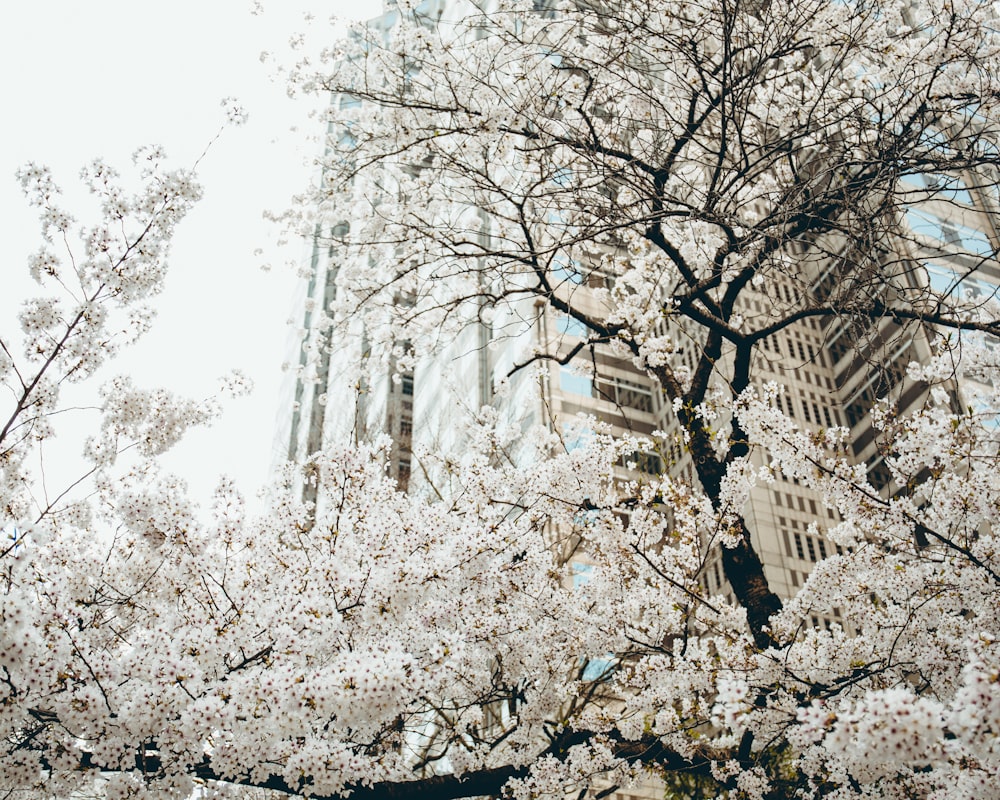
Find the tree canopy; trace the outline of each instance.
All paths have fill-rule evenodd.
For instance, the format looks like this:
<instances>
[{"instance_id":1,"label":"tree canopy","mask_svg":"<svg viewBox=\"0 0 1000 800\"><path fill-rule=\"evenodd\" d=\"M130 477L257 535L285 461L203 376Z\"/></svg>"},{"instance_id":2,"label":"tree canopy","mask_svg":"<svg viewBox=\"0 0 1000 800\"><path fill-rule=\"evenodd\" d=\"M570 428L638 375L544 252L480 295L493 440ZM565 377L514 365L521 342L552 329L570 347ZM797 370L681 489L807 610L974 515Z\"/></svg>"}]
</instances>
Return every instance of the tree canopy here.
<instances>
[{"instance_id":1,"label":"tree canopy","mask_svg":"<svg viewBox=\"0 0 1000 800\"><path fill-rule=\"evenodd\" d=\"M688 797L991 797L1000 778L1000 559L997 552L997 283L995 231L1000 84L995 6L981 2L623 2L409 6L290 69L295 90L333 96L322 182L303 199L302 213L339 265L331 325L363 324L371 351L413 365L450 334L479 323L508 338L552 311L568 316L584 331L572 347L525 350L497 385L553 362L584 365L597 349L624 358L657 382L697 480L669 471L628 480L617 466L648 443L600 427L577 449L543 426L527 437L533 458L506 457L525 437L486 408L464 424L460 470L442 453L423 456L450 474L451 491L433 498L401 493L384 470L386 442L330 444L276 483L267 513L251 520L235 487L223 483L206 523L155 458L214 409L116 379L103 389L104 420L87 447L94 493L38 501L30 460L52 432L62 382L86 379L115 349L123 328L141 332L172 230L199 193L192 174L161 169L158 151L140 153L142 190L130 196L103 162L84 172L104 214L71 253L62 244L75 229L45 168L26 167L19 180L42 214L43 247L30 266L46 294L23 305L23 354L1 338L0 374L12 397L0 436L0 590L0 788L15 795L99 791L112 797L181 796L261 789L326 798L561 796L655 780ZM850 354L872 363L903 342L921 341L925 358L885 382L888 397L870 410L890 483L873 482L846 426L804 425L785 414L769 365L768 346L807 319L847 332ZM836 518L824 534L836 547L784 601L769 585L745 515L752 487L790 479L817 495ZM701 580L710 547L720 546L731 597L707 592ZM566 547L586 551L587 580L575 580ZM903 383L920 389L910 404L893 403ZM842 624L817 626L810 619L836 609Z\"/></svg>"}]
</instances>

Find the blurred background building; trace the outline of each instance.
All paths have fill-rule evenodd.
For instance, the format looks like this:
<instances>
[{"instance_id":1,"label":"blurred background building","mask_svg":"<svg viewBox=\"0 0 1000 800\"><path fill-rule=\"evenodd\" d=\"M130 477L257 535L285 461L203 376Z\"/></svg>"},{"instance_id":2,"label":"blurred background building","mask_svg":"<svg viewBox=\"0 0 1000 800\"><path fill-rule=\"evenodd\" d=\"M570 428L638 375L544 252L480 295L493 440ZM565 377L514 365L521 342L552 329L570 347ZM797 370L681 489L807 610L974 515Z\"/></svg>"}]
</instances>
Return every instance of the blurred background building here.
<instances>
[{"instance_id":1,"label":"blurred background building","mask_svg":"<svg viewBox=\"0 0 1000 800\"><path fill-rule=\"evenodd\" d=\"M656 443L620 463L621 477L639 478L664 472L698 482L673 409L655 380L604 344L589 344L584 326L537 297L497 310L488 323L473 318L456 338L404 371L397 368L396 354L371 354L363 328L334 331L325 312L334 298L339 264L328 234L347 221L331 221L329 231L317 228L309 277L300 290L301 325L290 343L292 369L287 398L287 424L281 433L283 459L301 462L327 442L392 437L387 468L402 489L417 492L443 489L419 452L461 452L462 419L472 419L484 405L493 407L503 422L526 430L541 424L560 434L567 449L585 442L590 417L611 425L615 432L647 437L657 431ZM775 382L786 387L778 401L783 411L805 429L848 427L853 458L867 466L870 483L885 494L896 490L869 411L882 399L902 413L924 400L927 387L906 377L908 363L928 360L937 331L922 323L904 324L889 317L865 324L848 315L805 318L762 342L755 352L754 383ZM969 300L993 298L999 284L996 183L980 175L904 175L901 188L909 204L895 222L894 249L879 256L892 277L885 290ZM782 597L794 595L816 563L836 550L823 532L838 519L821 498L793 480L780 478L773 484L754 487L745 515L772 589ZM824 302L848 302L863 278L851 270L851 241L833 238L788 254L795 266L781 282L745 292L741 313L758 327L800 306L805 295ZM600 311L600 290L612 287L614 279L593 264L554 262L551 279L561 297L587 312ZM700 581L707 592L729 594L717 549L709 549ZM399 16L392 8L369 24L389 39ZM419 9L430 18L440 18L449 0L428 0ZM693 367L698 353L697 338L688 349L676 350L673 357ZM551 355L528 369L515 369L530 351ZM966 408L969 387L953 386L955 409ZM363 358L377 358L381 368L364 372L358 367ZM346 107L359 101L347 95L331 98L335 106ZM829 619L813 618L814 625L837 621L837 610ZM568 364L559 363L574 347L579 351Z\"/></svg>"},{"instance_id":2,"label":"blurred background building","mask_svg":"<svg viewBox=\"0 0 1000 800\"><path fill-rule=\"evenodd\" d=\"M337 294L338 250L329 244L348 220L331 220L316 230L309 272L298 297L300 324L290 339L285 424L280 433L280 458L301 463L327 443L390 438L386 468L402 490L447 496L448 476L440 473L440 459L423 459L421 453L461 455L467 423L488 406L502 425L526 432L539 424L558 434L567 451L585 444L595 420L611 426L614 433L649 437L650 444L618 463L620 478L638 480L665 473L699 483L674 408L655 379L606 344L592 343L584 326L540 297L517 301L476 316L449 342L402 369L398 360L409 344L401 340L395 352L373 352L360 322L335 329L326 313ZM805 317L755 347L752 375L758 388L771 381L785 387L777 401L782 411L804 429L848 428L851 458L866 465L870 483L885 496L897 491L870 410L882 400L902 414L924 401L928 387L906 375L909 363L929 360L938 331L921 321L867 320L848 315ZM892 276L883 290L975 303L995 298L999 281L996 182L980 175L902 176L905 209L892 220L894 249L875 255L881 271ZM755 485L743 513L772 590L785 599L796 594L817 562L838 550L824 533L839 521L835 511L796 480L778 475L774 483ZM855 242L831 237L788 253L793 266L779 282L744 292L739 312L758 330L809 302L851 305L853 293L867 291L851 251ZM612 288L615 280L594 263L553 261L550 280L559 296L584 312L600 316L603 290ZM706 594L731 596L718 547L706 542L700 582ZM663 797L663 786L650 785L614 793L619 800ZM587 580L586 554L577 552L565 574L574 584ZM950 388L955 411L967 407L976 387L955 384ZM692 369L700 355L698 338L672 356ZM369 24L389 38L398 18L392 8ZM581 679L599 680L609 662L598 658L582 667ZM421 13L439 17L449 0L426 0ZM815 626L839 623L840 611L811 617ZM334 96L335 108L357 104L351 96ZM515 440L511 459L531 458L529 450L520 451ZM316 486L304 485L304 498L316 500ZM547 355L519 370L532 352ZM765 456L758 448L753 455L762 466Z\"/></svg>"}]
</instances>

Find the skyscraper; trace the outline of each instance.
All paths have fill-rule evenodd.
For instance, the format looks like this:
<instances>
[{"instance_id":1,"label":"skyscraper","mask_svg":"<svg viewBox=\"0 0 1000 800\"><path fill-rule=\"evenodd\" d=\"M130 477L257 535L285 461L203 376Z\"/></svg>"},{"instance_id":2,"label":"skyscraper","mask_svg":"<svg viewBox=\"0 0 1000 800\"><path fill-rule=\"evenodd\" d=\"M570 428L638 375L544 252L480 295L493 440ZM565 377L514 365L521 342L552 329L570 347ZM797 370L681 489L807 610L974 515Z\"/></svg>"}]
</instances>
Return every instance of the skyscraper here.
<instances>
[{"instance_id":1,"label":"skyscraper","mask_svg":"<svg viewBox=\"0 0 1000 800\"><path fill-rule=\"evenodd\" d=\"M403 47L386 46L359 95L346 83L333 98L332 154L326 162L348 194L355 170L336 168L358 142L371 167L355 200L371 211L366 221L349 218L346 202L316 230L312 309L326 309L338 287L395 304L400 326L382 325L373 336L363 314L344 319L330 341L328 321L306 327L304 364L314 383L302 386L299 431L288 452L302 459L322 440L390 436L388 469L407 490L447 498L461 469L465 423L481 415L510 433L544 425L554 449L575 450L600 426L638 439L614 469L624 485L670 475L708 496L719 520L725 517L720 486L730 466L746 456L762 476L732 515L736 532L706 529L685 600L725 597L744 610L757 652L766 662L777 599L796 597L817 563L838 552L837 510L747 439L729 414L735 397L753 389L768 395L786 417L821 441L826 430L844 430L841 452L866 468L872 503L909 490L911 477L892 471L892 454L871 411L878 405L887 420L923 403L929 388L906 366L929 361L942 337L967 344L966 313L993 300L998 284L995 180L959 152L980 133L976 119L956 125L942 113L920 119L915 133L893 119L878 129L870 104L872 85L859 81L857 113L839 115L818 133L798 105L809 80L824 86L831 64L810 51L784 73L785 50L746 71L747 94L803 89L779 101L792 130L784 132L766 102L725 115L730 83L713 93L711 81L735 67L707 45L689 79L686 31L668 31L660 65L629 50L585 50L612 29L598 12L561 39L544 25L510 24L504 49L481 47L487 67L501 62L510 74L493 101L517 107L494 123L473 96L448 104L466 86ZM587 553L587 503L582 504L565 539L575 542L555 572L568 586L586 583L597 546ZM619 651L618 644L608 658L566 655L566 668L595 691ZM801 630L857 626L836 606L844 599L801 610ZM585 107L604 63L635 80L608 85L639 96L618 105L611 89ZM441 321L442 335L429 332L414 357L407 322L423 313ZM954 408L977 413L971 384L954 380L946 389ZM372 48L394 40L395 11L373 24ZM692 146L693 109L722 118ZM516 462L536 456L514 434L501 457ZM410 31L415 42L453 7L424 5L428 27ZM345 229L370 224L367 249L350 249ZM488 16L465 31L472 43L494 23ZM654 91L671 69L678 73L667 98ZM674 170L660 164L681 151L689 162ZM365 128L364 103L385 114ZM647 649L667 653L674 642L659 637ZM448 300L452 282L461 283L461 302ZM670 104L691 86L689 103ZM509 160L491 172L497 152ZM763 571L766 582L740 581ZM558 14L538 6L539 19Z\"/></svg>"},{"instance_id":2,"label":"skyscraper","mask_svg":"<svg viewBox=\"0 0 1000 800\"><path fill-rule=\"evenodd\" d=\"M373 348L360 321L334 331L325 313L335 296L339 266L338 230L351 222L335 218L318 227L303 308L303 336L287 450L289 459L301 459L333 438L390 436L389 469L402 488L426 491L436 480L418 456L422 448L444 453L461 449L462 418L471 419L486 405L511 425L548 425L570 449L586 438L586 414L608 424L616 432L656 438L620 465L623 477L666 472L699 482L675 408L643 365L614 341L596 335L564 308L598 311L616 282L596 257L554 257L548 269L551 292L498 305L467 320L460 333L414 363L408 357L406 339ZM995 294L1000 277L995 258L997 200L992 179L984 174L926 171L899 175L902 209L882 210L878 244L870 246L835 229L785 246L788 268L766 287L747 287L737 302L738 317L760 329L789 318L797 319L760 338L752 352L754 385L772 381L785 387L776 402L791 419L812 430L847 426L853 458L867 466L871 483L886 493L896 491L869 412L882 399L900 413L922 401L927 387L906 377L907 363L929 359L937 333L930 310L936 300L984 302ZM837 519L815 494L779 475L775 485L754 487L745 514L770 584L784 598L796 593L815 563L835 550L822 531ZM918 298L924 310L913 319L808 313L817 303L850 308L855 296L872 292ZM728 591L716 548L708 548L701 580L706 592ZM673 348L672 362L694 371L705 346L694 332L687 343ZM457 3L425 2L415 11L427 28L456 13ZM392 8L369 25L384 42L391 41L400 13ZM733 352L723 350L715 364L716 382L725 383ZM346 92L332 97L335 109L354 109L363 101ZM937 131L925 142L931 152L945 143L947 131ZM966 405L963 386L953 386L955 407ZM555 172L552 181L558 188L568 184L567 175ZM669 287L663 286L661 301L668 303ZM341 142L351 134L333 132ZM400 293L400 306L411 301Z\"/></svg>"}]
</instances>

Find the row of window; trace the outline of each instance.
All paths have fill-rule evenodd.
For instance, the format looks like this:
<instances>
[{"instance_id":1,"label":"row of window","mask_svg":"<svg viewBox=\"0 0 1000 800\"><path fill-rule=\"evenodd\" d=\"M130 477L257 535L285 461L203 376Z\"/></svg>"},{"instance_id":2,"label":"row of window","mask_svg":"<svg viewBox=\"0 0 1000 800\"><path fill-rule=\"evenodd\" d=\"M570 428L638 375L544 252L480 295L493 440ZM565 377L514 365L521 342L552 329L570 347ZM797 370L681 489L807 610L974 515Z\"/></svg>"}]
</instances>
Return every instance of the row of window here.
<instances>
[{"instance_id":1,"label":"row of window","mask_svg":"<svg viewBox=\"0 0 1000 800\"><path fill-rule=\"evenodd\" d=\"M713 562L710 570L706 570L706 575L704 583L704 587L711 592L718 592L722 591L724 584L723 574L720 566L720 562L717 560ZM708 579L714 576L714 583Z\"/></svg>"},{"instance_id":2,"label":"row of window","mask_svg":"<svg viewBox=\"0 0 1000 800\"><path fill-rule=\"evenodd\" d=\"M599 375L595 381L594 386L595 396L619 406L649 413L653 413L653 396L650 388L633 381L617 377L607 378Z\"/></svg>"},{"instance_id":3,"label":"row of window","mask_svg":"<svg viewBox=\"0 0 1000 800\"><path fill-rule=\"evenodd\" d=\"M783 494L778 491L774 491L775 505L793 510L797 508L801 512L810 514L814 516L818 516L818 507L814 498L806 498L801 495L794 496L788 493ZM797 526L797 521L793 520L793 527ZM781 524L785 525L784 518L781 518Z\"/></svg>"},{"instance_id":4,"label":"row of window","mask_svg":"<svg viewBox=\"0 0 1000 800\"><path fill-rule=\"evenodd\" d=\"M810 399L806 399L807 393L803 390L799 390L799 401L801 405L801 417L808 424L830 428L835 427L838 423L835 412L826 401L820 402L814 392L807 392ZM795 419L799 417L798 413L789 392L787 391L775 398L778 409L791 419Z\"/></svg>"},{"instance_id":5,"label":"row of window","mask_svg":"<svg viewBox=\"0 0 1000 800\"><path fill-rule=\"evenodd\" d=\"M781 347L787 348L787 355L804 363L814 361L819 353L818 349L810 342L798 337L785 337L782 344L774 337L768 337L761 340L761 345L764 350L780 356L786 355Z\"/></svg>"},{"instance_id":6,"label":"row of window","mask_svg":"<svg viewBox=\"0 0 1000 800\"><path fill-rule=\"evenodd\" d=\"M901 383L905 375L909 351L909 342L898 347L890 358L882 365L870 368L870 373L864 382L856 389L843 407L848 426L852 428L865 419L876 402L889 394L892 389Z\"/></svg>"},{"instance_id":7,"label":"row of window","mask_svg":"<svg viewBox=\"0 0 1000 800\"><path fill-rule=\"evenodd\" d=\"M789 527L795 528L798 524L797 520L791 520L793 526L789 526L784 517L778 517L778 523L781 528L786 554L789 558L797 558L802 561L807 561L815 563L828 557L832 548L825 539L796 530L791 530L791 537L789 533Z\"/></svg>"},{"instance_id":8,"label":"row of window","mask_svg":"<svg viewBox=\"0 0 1000 800\"><path fill-rule=\"evenodd\" d=\"M770 289L772 299L782 300L790 304L799 305L801 301L800 291L799 287L795 287L784 281L778 281Z\"/></svg>"},{"instance_id":9,"label":"row of window","mask_svg":"<svg viewBox=\"0 0 1000 800\"><path fill-rule=\"evenodd\" d=\"M563 365L560 369L560 389L565 392L585 397L600 399L618 406L648 413L652 413L654 409L652 392L649 387L623 378L599 376L595 379L575 373L569 366Z\"/></svg>"},{"instance_id":10,"label":"row of window","mask_svg":"<svg viewBox=\"0 0 1000 800\"><path fill-rule=\"evenodd\" d=\"M748 308L756 314L761 315L765 314L770 315L773 303L765 303L755 299L744 300L742 297L738 307L745 312ZM820 325L816 319L811 317L798 321L797 327L803 327L810 330L818 330ZM748 312L744 316L751 316Z\"/></svg>"},{"instance_id":11,"label":"row of window","mask_svg":"<svg viewBox=\"0 0 1000 800\"><path fill-rule=\"evenodd\" d=\"M867 318L857 317L851 317L846 320L838 319L826 344L826 348L830 358L831 365L836 365L849 353L857 353L858 349L857 344L868 331L872 322Z\"/></svg>"},{"instance_id":12,"label":"row of window","mask_svg":"<svg viewBox=\"0 0 1000 800\"><path fill-rule=\"evenodd\" d=\"M617 465L627 469L637 470L649 474L662 474L664 470L663 460L658 453L646 451L636 451L622 456L616 461ZM571 425L565 425L563 431L563 443L567 453L586 446L590 442L594 435L592 430Z\"/></svg>"},{"instance_id":13,"label":"row of window","mask_svg":"<svg viewBox=\"0 0 1000 800\"><path fill-rule=\"evenodd\" d=\"M826 542L822 539L797 532L792 534L795 542L796 555L801 560L807 560L806 551L808 554L808 560L814 563L827 557L826 546ZM805 545L805 550L803 547L803 542ZM817 551L819 555L817 559Z\"/></svg>"},{"instance_id":14,"label":"row of window","mask_svg":"<svg viewBox=\"0 0 1000 800\"><path fill-rule=\"evenodd\" d=\"M627 469L637 470L647 474L658 475L663 473L664 469L662 458L658 454L646 451L636 451L618 458L617 465Z\"/></svg>"}]
</instances>

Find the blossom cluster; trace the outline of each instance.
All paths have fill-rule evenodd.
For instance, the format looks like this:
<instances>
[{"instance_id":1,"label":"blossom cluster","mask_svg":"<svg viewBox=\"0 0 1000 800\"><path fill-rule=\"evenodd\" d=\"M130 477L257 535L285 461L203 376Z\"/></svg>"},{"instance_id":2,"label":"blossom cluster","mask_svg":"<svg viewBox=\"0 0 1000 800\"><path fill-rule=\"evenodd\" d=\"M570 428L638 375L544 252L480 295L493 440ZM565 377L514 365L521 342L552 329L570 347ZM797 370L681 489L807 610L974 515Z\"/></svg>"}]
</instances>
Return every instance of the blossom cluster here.
<instances>
[{"instance_id":1,"label":"blossom cluster","mask_svg":"<svg viewBox=\"0 0 1000 800\"><path fill-rule=\"evenodd\" d=\"M586 418L567 429L520 409L478 408L449 420L457 446L417 449L427 492L403 493L386 469L391 443L329 442L283 472L256 518L231 482L220 482L207 517L157 461L191 427L211 420L216 407L113 378L100 393L101 417L87 445L92 491L47 496L31 473L59 418L63 383L87 378L148 324L174 230L201 192L191 170L167 170L159 147L137 151L138 192L101 160L82 172L101 209L96 224L78 228L47 169L29 164L17 177L41 217L42 246L28 265L43 294L21 306L21 349L0 338L0 375L14 400L0 436L0 793L73 796L98 788L112 798L186 796L229 783L321 797L360 795L374 785L431 797L435 783L521 800L658 779L715 797L989 797L1000 781L1000 576L996 351L969 331L1000 333L995 303L943 298L906 259L884 263L899 244L900 180L906 171L985 174L1000 90L994 68L1000 47L992 6L974 1L845 3L793 0L743 4L626 0L613 4L561 3L541 14L521 0L430 24L425 9L405 0L393 10L396 28L369 27L289 70L296 91L321 93L328 130L321 180L296 214L337 265L309 312L320 335L305 340L298 378L336 390L326 371L340 334L365 342L344 383L359 395L437 352L481 352L507 402L548 410L556 361L572 378L597 380L598 355L658 382L648 401L671 425L645 439ZM850 454L851 431L792 419L781 387L760 378L770 342L812 316L878 337L910 320L945 330L935 357L908 374L923 393L906 414L883 400L869 414L894 491L885 491ZM830 546L803 584L778 599L754 550L753 490L780 477L818 498ZM676 455L660 474L634 470L636 452ZM823 299L818 269L851 266ZM976 385L971 404L957 404L955 384ZM720 563L726 582L709 589L708 572ZM244 112L225 101L232 123Z\"/></svg>"}]
</instances>

